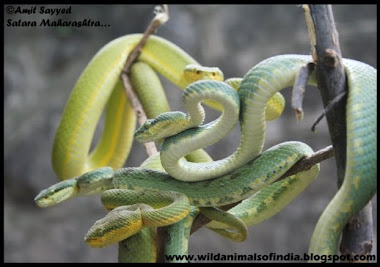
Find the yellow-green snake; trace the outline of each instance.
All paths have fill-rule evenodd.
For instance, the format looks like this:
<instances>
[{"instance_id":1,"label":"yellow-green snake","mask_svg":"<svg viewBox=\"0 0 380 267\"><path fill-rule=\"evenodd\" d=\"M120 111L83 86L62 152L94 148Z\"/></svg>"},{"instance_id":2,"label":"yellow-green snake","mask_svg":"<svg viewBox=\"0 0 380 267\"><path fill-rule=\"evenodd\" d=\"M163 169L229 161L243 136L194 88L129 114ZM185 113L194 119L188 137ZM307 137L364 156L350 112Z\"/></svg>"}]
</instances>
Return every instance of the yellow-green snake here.
<instances>
[{"instance_id":1,"label":"yellow-green snake","mask_svg":"<svg viewBox=\"0 0 380 267\"><path fill-rule=\"evenodd\" d=\"M59 178L64 179L70 178L102 166L110 166L116 169L122 167L130 151L135 127L136 119L132 109L123 91L123 87L119 78L122 68L130 52L141 38L142 34L132 34L114 40L102 48L93 58L80 76L67 102L59 125L56 134L53 146L52 161L53 167ZM162 38L152 36L146 44L138 60L146 63L145 68L151 67L179 87L184 88L190 83L200 78L192 76L202 75L202 79L208 79L207 74L210 73L210 79L221 75L219 69L211 68L201 74L193 73L194 68L190 68L188 72L183 72L187 66L200 65L180 48ZM140 99L151 103L146 106L157 105L150 108L156 113L166 105L158 105L163 97L163 90L149 90ZM104 130L99 142L89 155L89 152L95 129L106 105L106 112ZM137 75L132 75L131 81L136 83L141 82ZM137 69L141 67L135 66L132 69L132 74L141 72ZM158 81L149 81L149 84L159 84ZM209 103L213 107L218 108L217 104ZM283 109L279 108L280 115Z\"/></svg>"},{"instance_id":2,"label":"yellow-green snake","mask_svg":"<svg viewBox=\"0 0 380 267\"><path fill-rule=\"evenodd\" d=\"M244 136L236 155L242 155L243 160L236 165L234 171L232 167L219 172L214 165L201 165L211 169L212 176L222 176L215 179L190 183L175 180L166 173L145 168L127 168L114 171L110 168L104 168L82 174L99 166L110 166L118 170L126 159L125 151L129 151L135 122L131 109L123 94L119 77L123 63L142 35L128 35L113 41L100 50L81 75L69 99L58 128L53 150L53 166L58 176L62 179L76 177L54 185L40 193L36 198L37 204L42 207L53 205L77 195L84 195L103 192L108 189L130 189L142 192L154 190L179 192L186 195L190 204L197 207L218 206L243 200L255 193L250 205L248 199L229 212L239 217L247 224L254 224L252 217L261 217L262 212L270 212L267 204L283 195L279 192L289 192L292 182L301 181L308 185L318 172L318 165L312 168L306 178L289 177L268 187L299 159L313 152L307 145L297 142L284 143L262 153L265 134L265 108L270 98L277 92L284 88L292 85L299 68L312 59L308 56L290 55L282 55L265 60L251 69L244 77L238 90L240 105L239 118ZM348 79L349 91L347 106L347 168L344 184L322 215L314 231L309 252L316 254L336 254L337 243L341 232L348 219L365 205L372 197L376 189L376 70L369 66L356 61L343 59ZM139 59L183 89L190 83L183 74L186 66L197 63L176 46L158 37L150 37ZM113 102L109 102L106 115L105 130L99 143L89 157L88 154L94 130L109 96L114 98ZM204 132L204 127L200 126L165 139L163 149L183 140L188 140L193 134ZM223 82L200 81L188 87L201 91L205 86L209 92L215 83L217 87L226 87ZM175 217L179 220L185 215L168 215L167 221ZM195 174L200 168L196 166L196 172L186 168L186 172ZM243 150L243 142L250 145L247 151ZM179 152L176 156L179 161L184 155ZM119 208L114 212L110 212L111 216L119 212ZM185 206L184 201L174 201ZM255 199L261 199L261 205ZM242 209L247 211L239 215ZM314 81L312 76L310 83Z\"/></svg>"}]
</instances>

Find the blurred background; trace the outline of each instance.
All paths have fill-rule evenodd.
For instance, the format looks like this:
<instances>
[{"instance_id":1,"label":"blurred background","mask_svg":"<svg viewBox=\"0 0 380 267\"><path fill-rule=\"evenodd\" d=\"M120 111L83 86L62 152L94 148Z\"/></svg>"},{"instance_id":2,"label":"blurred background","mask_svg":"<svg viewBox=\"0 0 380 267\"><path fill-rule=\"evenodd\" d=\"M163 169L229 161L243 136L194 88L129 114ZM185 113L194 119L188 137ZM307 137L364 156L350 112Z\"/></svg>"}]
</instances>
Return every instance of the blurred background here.
<instances>
[{"instance_id":1,"label":"blurred background","mask_svg":"<svg viewBox=\"0 0 380 267\"><path fill-rule=\"evenodd\" d=\"M93 223L105 215L99 196L77 198L47 209L38 208L33 200L39 191L59 181L51 167L51 152L53 139L66 101L78 77L92 57L100 48L113 39L126 34L143 32L153 17L154 5L72 5L71 14L54 16L39 13L35 14L5 14L4 29L4 145L4 261L9 262L117 262L117 245L102 249L91 249L82 239ZM292 5L169 5L170 20L158 30L157 34L177 44L202 64L208 66L217 66L224 72L225 78L242 76L255 64L271 56L288 53L309 54L309 41L302 7ZM219 253L224 254L288 254L301 255L308 251L308 244L316 222L324 209L337 190L335 160L333 158L322 162L320 175L304 192L285 209L270 219L257 226L250 228L249 238L244 243L234 243L223 238L206 229L202 229L191 236L189 254ZM377 50L377 8L370 5L336 5L333 10L343 56L365 62L376 68ZM265 149L284 141L295 140L306 142L316 151L331 144L325 120L318 125L316 133L311 133L310 128L322 110L323 106L317 88L309 88L306 93L304 104L304 121L297 122L289 104L291 93L289 89L282 91L288 103L283 115L279 120L268 123ZM234 152L239 142L239 131L237 127L227 138L206 149L216 160ZM87 19L98 21L107 27L38 27L39 21L47 18L73 21ZM172 110L184 110L181 100L181 91L163 79ZM134 143L132 152L125 166L139 166L147 156L142 144ZM8 20L15 21L24 20L37 21L37 27L25 27L7 26ZM215 119L219 114L207 108L207 121ZM376 203L374 200L374 239L377 231L376 212ZM49 8L68 8L68 5L44 5ZM373 251L376 252L376 238ZM26 5L21 8L34 7Z\"/></svg>"}]
</instances>

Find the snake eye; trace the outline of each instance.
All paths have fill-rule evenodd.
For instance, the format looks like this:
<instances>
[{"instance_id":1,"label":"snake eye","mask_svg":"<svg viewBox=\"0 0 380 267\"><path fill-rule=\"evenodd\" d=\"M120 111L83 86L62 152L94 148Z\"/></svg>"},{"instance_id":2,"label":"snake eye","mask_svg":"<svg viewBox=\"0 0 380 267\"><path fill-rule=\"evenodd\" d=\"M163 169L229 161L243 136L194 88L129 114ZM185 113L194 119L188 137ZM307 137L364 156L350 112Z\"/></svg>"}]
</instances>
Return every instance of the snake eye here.
<instances>
[{"instance_id":1,"label":"snake eye","mask_svg":"<svg viewBox=\"0 0 380 267\"><path fill-rule=\"evenodd\" d=\"M199 71L198 69L196 72L197 75L200 75L201 73L200 69Z\"/></svg>"},{"instance_id":2,"label":"snake eye","mask_svg":"<svg viewBox=\"0 0 380 267\"><path fill-rule=\"evenodd\" d=\"M215 78L216 74L215 72L214 72L212 72L212 76L214 76Z\"/></svg>"}]
</instances>

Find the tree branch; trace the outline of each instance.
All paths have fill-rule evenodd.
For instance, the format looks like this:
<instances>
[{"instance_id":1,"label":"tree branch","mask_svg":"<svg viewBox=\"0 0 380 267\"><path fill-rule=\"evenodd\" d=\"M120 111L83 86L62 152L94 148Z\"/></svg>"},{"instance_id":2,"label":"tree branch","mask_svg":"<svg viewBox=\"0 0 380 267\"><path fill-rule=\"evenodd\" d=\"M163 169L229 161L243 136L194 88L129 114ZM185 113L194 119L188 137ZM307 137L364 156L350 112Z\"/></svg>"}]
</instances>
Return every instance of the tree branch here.
<instances>
[{"instance_id":1,"label":"tree branch","mask_svg":"<svg viewBox=\"0 0 380 267\"><path fill-rule=\"evenodd\" d=\"M372 206L371 200L363 209L363 210L359 212L357 216L352 217L350 221L344 229L340 246L340 252L345 255L350 254L351 258L354 258L355 255L370 255L372 251L373 245L373 229Z\"/></svg>"},{"instance_id":2,"label":"tree branch","mask_svg":"<svg viewBox=\"0 0 380 267\"><path fill-rule=\"evenodd\" d=\"M312 166L325 160L334 156L334 150L332 146L331 145L329 146L324 148L320 150L309 156L302 159L295 164L280 178L277 180L281 180L287 177L298 173L301 172L309 170Z\"/></svg>"},{"instance_id":3,"label":"tree branch","mask_svg":"<svg viewBox=\"0 0 380 267\"><path fill-rule=\"evenodd\" d=\"M167 22L169 18L168 12L168 8L165 4L161 9L156 6L156 14L144 33L142 38L136 46L131 52L128 57L122 71L121 76L127 97L129 100L133 109L134 109L136 115L140 126L144 124L147 119L147 117L142 105L137 95L134 91L130 82L129 75L131 66L136 60L140 54L142 49L151 34L152 34L156 31L158 27ZM157 149L153 141L152 142L144 143L148 156L150 156L156 153Z\"/></svg>"},{"instance_id":4,"label":"tree branch","mask_svg":"<svg viewBox=\"0 0 380 267\"><path fill-rule=\"evenodd\" d=\"M307 9L304 14L312 18L306 20L309 29L313 58L317 64L316 66L318 86L320 90L324 107L325 107L337 96L346 91L346 81L339 44L338 34L335 27L335 23L330 5L311 5L307 6L303 6ZM331 139L334 149L338 169L339 185L344 177L346 153L346 117L345 108L346 98L344 98L338 103L336 103L326 116ZM309 7L310 11L307 11Z\"/></svg>"},{"instance_id":5,"label":"tree branch","mask_svg":"<svg viewBox=\"0 0 380 267\"><path fill-rule=\"evenodd\" d=\"M141 103L131 84L129 76L130 72L130 68L137 59L141 52L143 47L150 36L162 25L168 21L169 17L168 8L166 4L162 6L157 6L155 10L156 14L144 33L142 38L139 42L134 48L129 55L124 66L120 77L123 83L127 97L130 101L131 105L134 110L138 120L138 123L140 126L144 124L147 119L147 117L142 104ZM164 259L164 254L163 245L164 239L163 235L164 233L157 227L157 259ZM144 144L148 157L156 153L157 149L154 142L149 142ZM126 240L124 240L119 243L119 246L123 246L123 242L129 242Z\"/></svg>"},{"instance_id":6,"label":"tree branch","mask_svg":"<svg viewBox=\"0 0 380 267\"><path fill-rule=\"evenodd\" d=\"M302 107L304 96L305 91L309 78L315 67L315 63L313 62L309 62L309 63L299 69L292 91L291 105L295 112L297 120L302 120L303 118L303 111Z\"/></svg>"},{"instance_id":7,"label":"tree branch","mask_svg":"<svg viewBox=\"0 0 380 267\"><path fill-rule=\"evenodd\" d=\"M313 59L317 62L317 80L325 110L333 100L347 92L347 87L346 80L339 43L338 33L336 29L331 5L304 5L305 15L311 42L311 51L313 55ZM361 255L372 252L372 218L370 208L366 208L357 215L351 219L344 230L342 239L345 243L341 245L341 253ZM338 186L339 188L343 181L345 173L346 157L346 108L347 94L345 94L339 102L336 102L326 115L330 135L334 149L337 168ZM354 223L359 221L361 223ZM362 246L357 244L364 244Z\"/></svg>"}]
</instances>

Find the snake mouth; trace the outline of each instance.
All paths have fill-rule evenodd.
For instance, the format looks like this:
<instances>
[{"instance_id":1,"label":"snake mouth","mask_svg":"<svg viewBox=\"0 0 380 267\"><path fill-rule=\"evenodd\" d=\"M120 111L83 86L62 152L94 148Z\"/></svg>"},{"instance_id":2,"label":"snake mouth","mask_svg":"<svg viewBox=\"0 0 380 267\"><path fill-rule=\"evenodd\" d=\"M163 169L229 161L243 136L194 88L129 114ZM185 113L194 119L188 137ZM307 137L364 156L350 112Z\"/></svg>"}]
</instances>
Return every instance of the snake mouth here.
<instances>
[{"instance_id":1,"label":"snake mouth","mask_svg":"<svg viewBox=\"0 0 380 267\"><path fill-rule=\"evenodd\" d=\"M77 181L73 179L71 179L59 183L52 186L46 189L41 191L35 198L34 200L39 207L44 208L48 207L53 206L70 198L76 194L77 192Z\"/></svg>"},{"instance_id":2,"label":"snake mouth","mask_svg":"<svg viewBox=\"0 0 380 267\"><path fill-rule=\"evenodd\" d=\"M152 136L147 128L144 123L144 125L143 125L137 129L134 135L134 137L138 142L143 143L144 143L152 141Z\"/></svg>"},{"instance_id":3,"label":"snake mouth","mask_svg":"<svg viewBox=\"0 0 380 267\"><path fill-rule=\"evenodd\" d=\"M133 235L139 232L144 226L143 219L142 221L140 206L136 204L136 205L119 206L111 211L104 217L95 222L93 226L89 229L84 239L90 247L99 248L106 247L113 244L121 241L128 238Z\"/></svg>"},{"instance_id":4,"label":"snake mouth","mask_svg":"<svg viewBox=\"0 0 380 267\"><path fill-rule=\"evenodd\" d=\"M191 126L188 122L187 114L179 111L174 111L172 112L165 112L159 115L153 119L149 119L140 127L135 131L134 137L138 141L142 143L150 142L154 141L158 141L177 134L191 127Z\"/></svg>"},{"instance_id":5,"label":"snake mouth","mask_svg":"<svg viewBox=\"0 0 380 267\"><path fill-rule=\"evenodd\" d=\"M85 239L85 243L86 241L88 245L94 248L100 248L105 247L105 242L104 238L100 237L87 237L86 235Z\"/></svg>"}]
</instances>

